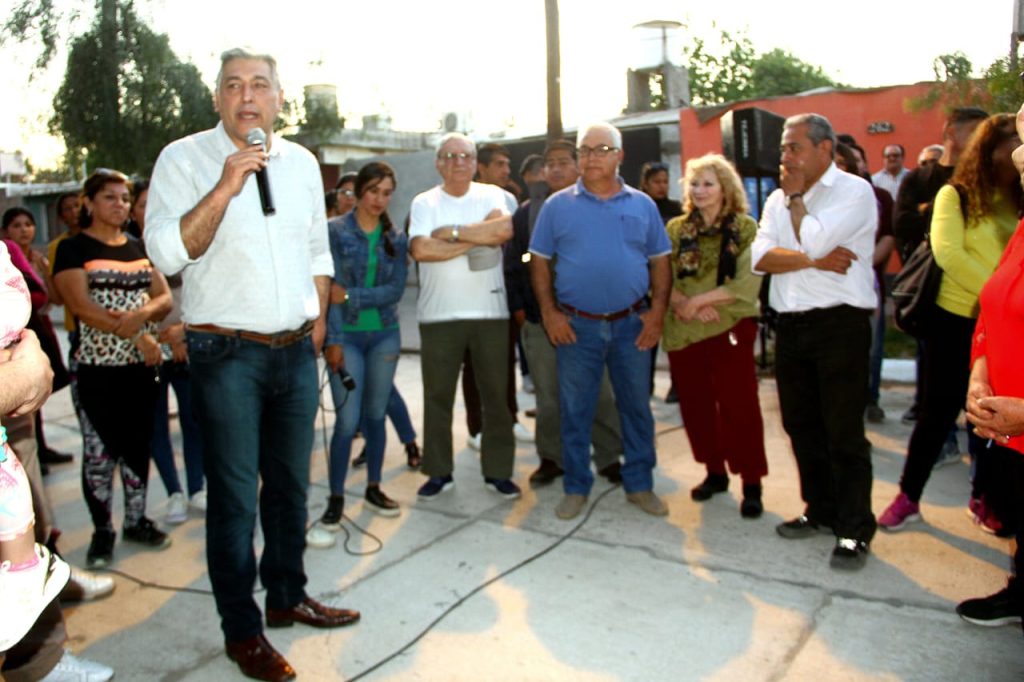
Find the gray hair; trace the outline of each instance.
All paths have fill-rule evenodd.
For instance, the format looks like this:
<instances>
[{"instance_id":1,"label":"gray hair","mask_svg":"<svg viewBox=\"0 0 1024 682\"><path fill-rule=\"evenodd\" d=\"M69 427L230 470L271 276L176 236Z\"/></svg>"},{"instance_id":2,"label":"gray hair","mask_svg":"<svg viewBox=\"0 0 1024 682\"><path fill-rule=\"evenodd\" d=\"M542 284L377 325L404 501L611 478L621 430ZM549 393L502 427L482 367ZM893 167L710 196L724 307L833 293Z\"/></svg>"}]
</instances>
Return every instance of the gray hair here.
<instances>
[{"instance_id":1,"label":"gray hair","mask_svg":"<svg viewBox=\"0 0 1024 682\"><path fill-rule=\"evenodd\" d=\"M457 132L450 132L441 137L435 146L435 155L439 154L444 146L449 142L455 140L463 141L471 148L473 157L476 157L476 145L467 135Z\"/></svg>"},{"instance_id":2,"label":"gray hair","mask_svg":"<svg viewBox=\"0 0 1024 682\"><path fill-rule=\"evenodd\" d=\"M819 145L822 141L827 140L831 142L833 150L836 148L836 135L828 119L820 115L813 113L806 113L789 117L785 120L784 128L788 129L801 125L807 125L807 134L809 138L815 146Z\"/></svg>"},{"instance_id":3,"label":"gray hair","mask_svg":"<svg viewBox=\"0 0 1024 682\"><path fill-rule=\"evenodd\" d=\"M589 132L596 130L600 130L608 133L612 138L613 142L613 146L621 150L622 148L622 137L621 133L617 128L606 122L595 122L579 129L576 143L578 147Z\"/></svg>"},{"instance_id":4,"label":"gray hair","mask_svg":"<svg viewBox=\"0 0 1024 682\"><path fill-rule=\"evenodd\" d=\"M937 152L941 154L945 152L944 146L940 144L933 144L929 145L922 149L918 156L927 152Z\"/></svg>"},{"instance_id":5,"label":"gray hair","mask_svg":"<svg viewBox=\"0 0 1024 682\"><path fill-rule=\"evenodd\" d=\"M276 59L271 55L267 53L258 53L246 47L236 47L225 51L220 55L221 65L216 78L216 90L220 89L224 67L230 62L237 59L254 60L259 60L264 62L269 66L271 75L271 81L275 89L280 89L280 82L278 76Z\"/></svg>"}]
</instances>

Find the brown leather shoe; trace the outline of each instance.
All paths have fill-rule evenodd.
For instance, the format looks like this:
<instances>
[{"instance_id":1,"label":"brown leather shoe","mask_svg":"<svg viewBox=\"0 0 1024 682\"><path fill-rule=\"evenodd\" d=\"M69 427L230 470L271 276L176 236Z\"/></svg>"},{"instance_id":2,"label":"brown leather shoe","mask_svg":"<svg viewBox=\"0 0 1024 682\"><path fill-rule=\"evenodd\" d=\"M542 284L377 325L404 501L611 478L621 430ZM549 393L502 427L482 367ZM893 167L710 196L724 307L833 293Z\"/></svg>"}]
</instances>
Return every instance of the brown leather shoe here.
<instances>
[{"instance_id":1,"label":"brown leather shoe","mask_svg":"<svg viewBox=\"0 0 1024 682\"><path fill-rule=\"evenodd\" d=\"M547 459L541 459L540 465L529 477L529 481L531 485L541 485L548 484L564 474L563 470L558 464L551 460Z\"/></svg>"},{"instance_id":2,"label":"brown leather shoe","mask_svg":"<svg viewBox=\"0 0 1024 682\"><path fill-rule=\"evenodd\" d=\"M352 610L331 608L306 596L298 605L289 609L266 609L266 622L268 627L272 628L289 627L297 622L320 628L332 628L346 626L357 622L360 618L360 612Z\"/></svg>"},{"instance_id":3,"label":"brown leather shoe","mask_svg":"<svg viewBox=\"0 0 1024 682\"><path fill-rule=\"evenodd\" d=\"M248 677L269 682L285 682L296 678L296 672L280 653L276 651L262 633L261 634L243 641L226 643L226 651L228 658L237 663L242 673Z\"/></svg>"}]
</instances>

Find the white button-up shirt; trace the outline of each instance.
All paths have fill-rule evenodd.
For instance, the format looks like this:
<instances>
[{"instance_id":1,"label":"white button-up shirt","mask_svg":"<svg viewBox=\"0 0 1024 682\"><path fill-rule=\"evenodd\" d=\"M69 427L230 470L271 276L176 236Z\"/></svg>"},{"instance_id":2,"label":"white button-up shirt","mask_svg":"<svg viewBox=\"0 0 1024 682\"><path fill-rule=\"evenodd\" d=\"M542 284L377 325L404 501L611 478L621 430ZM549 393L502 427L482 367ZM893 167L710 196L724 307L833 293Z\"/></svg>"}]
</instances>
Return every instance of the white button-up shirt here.
<instances>
[{"instance_id":1,"label":"white button-up shirt","mask_svg":"<svg viewBox=\"0 0 1024 682\"><path fill-rule=\"evenodd\" d=\"M876 187L888 191L895 201L900 186L910 171L906 167L902 167L896 176L891 175L885 168L872 175L872 182Z\"/></svg>"},{"instance_id":2,"label":"white button-up shirt","mask_svg":"<svg viewBox=\"0 0 1024 682\"><path fill-rule=\"evenodd\" d=\"M181 237L180 220L214 188L221 176L226 157L238 150L221 125L174 142L161 151L152 175L146 213L145 243L150 260L165 274L183 273L182 311L186 324L208 324L268 334L295 329L320 315L319 301L313 278L335 274L329 249L322 182L317 162L307 150L278 136L273 138L267 172L277 214L264 217L254 174L248 177L241 192L231 200L208 250L196 259L190 258Z\"/></svg>"},{"instance_id":3,"label":"white button-up shirt","mask_svg":"<svg viewBox=\"0 0 1024 682\"><path fill-rule=\"evenodd\" d=\"M764 275L755 267L768 251L776 247L803 252L813 259L821 258L839 246L847 248L857 256L845 274L811 268L771 275L770 305L779 312L797 312L845 304L864 309L875 309L877 301L872 262L878 219L877 203L871 186L863 179L841 171L832 163L824 174L802 197L808 213L801 222L799 241L791 222L790 211L784 205L784 192L780 188L770 195L765 205L757 235L751 248L752 268L755 273Z\"/></svg>"}]
</instances>

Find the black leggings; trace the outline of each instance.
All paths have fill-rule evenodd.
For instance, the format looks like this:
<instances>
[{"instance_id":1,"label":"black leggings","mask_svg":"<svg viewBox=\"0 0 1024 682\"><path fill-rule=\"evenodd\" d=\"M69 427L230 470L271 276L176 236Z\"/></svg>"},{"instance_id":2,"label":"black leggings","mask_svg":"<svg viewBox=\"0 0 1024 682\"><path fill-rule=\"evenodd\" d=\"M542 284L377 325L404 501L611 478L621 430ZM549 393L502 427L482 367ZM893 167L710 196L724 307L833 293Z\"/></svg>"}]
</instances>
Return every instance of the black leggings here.
<instances>
[{"instance_id":1,"label":"black leggings","mask_svg":"<svg viewBox=\"0 0 1024 682\"><path fill-rule=\"evenodd\" d=\"M121 366L104 366L80 364L78 368L78 392L83 409L106 448L83 455L82 483L85 500L96 530L111 530L112 491L115 465L119 464L125 499L125 527L135 526L144 517L155 404L157 394L156 369L140 364Z\"/></svg>"},{"instance_id":2,"label":"black leggings","mask_svg":"<svg viewBox=\"0 0 1024 682\"><path fill-rule=\"evenodd\" d=\"M937 307L934 317L922 341L922 353L919 367L921 374L921 399L919 416L909 441L907 455L900 483L901 490L914 502L919 501L948 434L965 403L970 371L970 353L975 320L952 313Z\"/></svg>"}]
</instances>

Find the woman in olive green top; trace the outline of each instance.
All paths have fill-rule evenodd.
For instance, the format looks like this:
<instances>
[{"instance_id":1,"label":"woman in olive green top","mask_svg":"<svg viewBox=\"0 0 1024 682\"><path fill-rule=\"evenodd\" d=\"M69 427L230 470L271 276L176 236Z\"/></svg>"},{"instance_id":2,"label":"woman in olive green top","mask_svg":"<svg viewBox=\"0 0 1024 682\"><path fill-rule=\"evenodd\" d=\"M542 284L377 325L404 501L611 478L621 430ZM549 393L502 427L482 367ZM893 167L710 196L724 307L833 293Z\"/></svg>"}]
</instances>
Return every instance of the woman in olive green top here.
<instances>
[{"instance_id":1,"label":"woman in olive green top","mask_svg":"<svg viewBox=\"0 0 1024 682\"><path fill-rule=\"evenodd\" d=\"M760 482L767 470L753 346L757 334L758 296L761 279L751 271L750 250L758 226L747 213L748 205L739 176L728 161L720 155L707 155L687 162L683 184L686 195L683 214L666 225L673 246L672 259L674 282L661 345L668 353L672 378L679 390L679 407L696 461L705 464L708 477L690 492L693 499L700 502L728 489L727 465L743 482L743 498L740 510L744 518L758 518L763 511Z\"/></svg>"}]
</instances>

